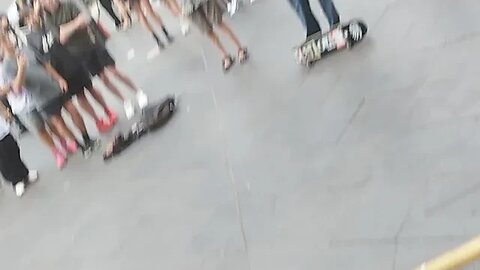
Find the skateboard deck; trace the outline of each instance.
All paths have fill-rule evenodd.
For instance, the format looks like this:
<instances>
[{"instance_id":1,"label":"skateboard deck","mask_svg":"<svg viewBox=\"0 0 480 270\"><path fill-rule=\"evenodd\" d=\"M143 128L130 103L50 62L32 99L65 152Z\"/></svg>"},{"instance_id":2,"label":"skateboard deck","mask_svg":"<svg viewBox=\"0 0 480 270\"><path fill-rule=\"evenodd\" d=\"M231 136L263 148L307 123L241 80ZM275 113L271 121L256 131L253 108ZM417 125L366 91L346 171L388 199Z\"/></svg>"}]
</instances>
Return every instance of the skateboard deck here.
<instances>
[{"instance_id":1,"label":"skateboard deck","mask_svg":"<svg viewBox=\"0 0 480 270\"><path fill-rule=\"evenodd\" d=\"M350 48L362 41L366 34L368 29L366 23L358 19L354 19L346 23L342 23L328 32L324 33L318 33L311 36L303 43L295 49L295 56L298 63L308 66L324 57L325 56L341 50Z\"/></svg>"},{"instance_id":2,"label":"skateboard deck","mask_svg":"<svg viewBox=\"0 0 480 270\"><path fill-rule=\"evenodd\" d=\"M162 127L172 116L176 108L176 102L174 96L169 96L162 101L157 103L154 103L146 107L142 112L140 120L134 123L127 132L123 132L118 134L111 139L107 145L103 155L104 160L108 160L118 155L145 135Z\"/></svg>"}]
</instances>

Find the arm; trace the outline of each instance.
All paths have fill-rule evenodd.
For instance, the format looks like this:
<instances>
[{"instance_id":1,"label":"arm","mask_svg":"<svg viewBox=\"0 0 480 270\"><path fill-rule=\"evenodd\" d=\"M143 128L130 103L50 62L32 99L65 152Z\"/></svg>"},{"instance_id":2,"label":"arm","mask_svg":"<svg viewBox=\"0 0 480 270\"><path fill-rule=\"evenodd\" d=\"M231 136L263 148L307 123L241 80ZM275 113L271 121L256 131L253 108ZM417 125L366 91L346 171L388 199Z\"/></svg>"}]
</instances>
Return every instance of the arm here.
<instances>
[{"instance_id":1,"label":"arm","mask_svg":"<svg viewBox=\"0 0 480 270\"><path fill-rule=\"evenodd\" d=\"M0 103L0 115L6 119L7 121L11 121L12 117L12 115L9 109L1 102Z\"/></svg>"},{"instance_id":2,"label":"arm","mask_svg":"<svg viewBox=\"0 0 480 270\"><path fill-rule=\"evenodd\" d=\"M43 65L48 74L56 81L57 81L62 91L65 92L68 90L68 86L66 81L64 79L55 69L50 63L44 63Z\"/></svg>"},{"instance_id":3,"label":"arm","mask_svg":"<svg viewBox=\"0 0 480 270\"><path fill-rule=\"evenodd\" d=\"M17 73L11 85L14 92L16 93L20 93L22 90L22 89L24 82L25 72L26 64L26 60L24 56L19 56L17 59Z\"/></svg>"},{"instance_id":4,"label":"arm","mask_svg":"<svg viewBox=\"0 0 480 270\"><path fill-rule=\"evenodd\" d=\"M72 16L74 19L70 21L59 26L59 41L63 44L68 41L71 35L80 29L87 27L90 21L90 16L87 14L88 10L82 12L78 6L73 3L69 3L68 7L71 11Z\"/></svg>"}]
</instances>

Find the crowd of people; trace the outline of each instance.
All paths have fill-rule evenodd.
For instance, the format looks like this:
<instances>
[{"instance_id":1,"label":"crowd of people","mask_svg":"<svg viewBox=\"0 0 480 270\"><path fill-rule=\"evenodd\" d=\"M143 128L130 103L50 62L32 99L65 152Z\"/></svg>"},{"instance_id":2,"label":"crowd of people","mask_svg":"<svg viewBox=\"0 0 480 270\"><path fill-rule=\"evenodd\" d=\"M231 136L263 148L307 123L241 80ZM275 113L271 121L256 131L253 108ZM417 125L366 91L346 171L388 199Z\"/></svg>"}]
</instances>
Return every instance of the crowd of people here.
<instances>
[{"instance_id":1,"label":"crowd of people","mask_svg":"<svg viewBox=\"0 0 480 270\"><path fill-rule=\"evenodd\" d=\"M15 121L23 130L33 132L51 152L57 167L61 169L65 166L68 156L80 150L87 159L99 145L99 140L91 137L86 128L85 119L94 121L99 133L108 132L117 121L117 115L106 102L102 94L92 83L92 79L96 77L115 96L123 103L126 116L130 118L134 115L136 106L141 109L148 105L147 95L123 72L117 66L114 59L106 47L106 33L100 22L92 17L88 8L94 0L17 0L16 4L19 12L18 26L28 29L25 35L19 35L18 30L10 22L6 14L0 15L0 95L3 101L0 105L0 171L4 179L12 184L17 196L22 196L27 186L38 178L38 172L28 169L21 159L19 146L10 132L10 124ZM236 61L243 64L248 58L248 52L229 25L222 18L227 11L234 14L239 5L237 1L215 0L160 0L179 21L182 32L186 33L190 23L206 36L218 50L221 57L223 71L228 71ZM113 20L118 30L126 30L132 23L131 14L136 14L138 20L151 35L160 49L165 48L165 42L172 43L174 39L167 29L162 19L152 6L149 0L98 0ZM306 28L308 36L313 31L319 31L320 27L311 13L307 0L289 0ZM339 17L331 0L320 0L331 25L339 23ZM220 40L217 30L225 35L236 47L236 55L229 54ZM114 84L112 78L119 82L133 94L128 95L124 93ZM69 127L62 116L67 116L71 118L73 125ZM155 26L160 28L164 35L163 41L155 30ZM102 115L95 112L94 106L102 108ZM81 136L81 141L74 136L78 132ZM80 108L84 111L84 116L79 112ZM120 17L114 10L114 5Z\"/></svg>"}]
</instances>

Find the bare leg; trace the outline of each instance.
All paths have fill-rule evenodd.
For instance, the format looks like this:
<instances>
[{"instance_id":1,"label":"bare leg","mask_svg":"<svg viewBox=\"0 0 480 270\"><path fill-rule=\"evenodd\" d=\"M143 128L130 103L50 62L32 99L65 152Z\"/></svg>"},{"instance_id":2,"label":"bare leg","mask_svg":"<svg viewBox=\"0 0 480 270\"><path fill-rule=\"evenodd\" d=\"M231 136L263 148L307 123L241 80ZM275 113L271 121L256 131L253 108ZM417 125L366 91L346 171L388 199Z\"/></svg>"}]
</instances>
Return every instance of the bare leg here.
<instances>
[{"instance_id":1,"label":"bare leg","mask_svg":"<svg viewBox=\"0 0 480 270\"><path fill-rule=\"evenodd\" d=\"M102 108L105 111L109 110L109 108L105 101L103 97L97 89L92 85L87 87L86 88L95 100ZM83 94L84 96L84 93Z\"/></svg>"},{"instance_id":2,"label":"bare leg","mask_svg":"<svg viewBox=\"0 0 480 270\"><path fill-rule=\"evenodd\" d=\"M146 18L141 6L139 2L135 2L132 8L137 15L138 18L140 22L150 33L154 34L153 28Z\"/></svg>"},{"instance_id":3,"label":"bare leg","mask_svg":"<svg viewBox=\"0 0 480 270\"><path fill-rule=\"evenodd\" d=\"M46 144L49 149L52 150L56 149L55 143L45 127L45 126L37 130L38 135L41 141L45 144Z\"/></svg>"},{"instance_id":4,"label":"bare leg","mask_svg":"<svg viewBox=\"0 0 480 270\"><path fill-rule=\"evenodd\" d=\"M83 119L79 112L71 100L64 104L64 107L69 114L72 119L74 124L78 129L81 133L83 135L87 134L87 131L84 120Z\"/></svg>"},{"instance_id":5,"label":"bare leg","mask_svg":"<svg viewBox=\"0 0 480 270\"><path fill-rule=\"evenodd\" d=\"M242 46L240 42L229 26L224 22L222 21L218 26L221 31L225 34L226 34L229 39L233 42L239 51L242 49Z\"/></svg>"},{"instance_id":6,"label":"bare leg","mask_svg":"<svg viewBox=\"0 0 480 270\"><path fill-rule=\"evenodd\" d=\"M142 7L150 17L154 17L153 18L157 24L161 27L163 27L163 22L161 18L153 9L149 1L150 0L140 0L141 5Z\"/></svg>"},{"instance_id":7,"label":"bare leg","mask_svg":"<svg viewBox=\"0 0 480 270\"><path fill-rule=\"evenodd\" d=\"M167 0L165 3L167 7L170 11L175 17L179 17L181 14L181 10L176 0Z\"/></svg>"},{"instance_id":8,"label":"bare leg","mask_svg":"<svg viewBox=\"0 0 480 270\"><path fill-rule=\"evenodd\" d=\"M130 88L133 92L137 92L138 88L134 85L133 81L126 75L121 72L114 66L108 66L107 69L110 72L117 78Z\"/></svg>"},{"instance_id":9,"label":"bare leg","mask_svg":"<svg viewBox=\"0 0 480 270\"><path fill-rule=\"evenodd\" d=\"M95 122L98 122L100 119L95 112L93 108L85 95L85 93L83 92L78 94L77 93L77 98L78 102L82 108L82 109L86 111L88 115L92 117Z\"/></svg>"},{"instance_id":10,"label":"bare leg","mask_svg":"<svg viewBox=\"0 0 480 270\"><path fill-rule=\"evenodd\" d=\"M55 126L50 124L47 122L45 122L46 128L47 126L50 131L52 136L53 134L57 140L64 140L64 139L59 131ZM53 137L52 138L53 140Z\"/></svg>"},{"instance_id":11,"label":"bare leg","mask_svg":"<svg viewBox=\"0 0 480 270\"><path fill-rule=\"evenodd\" d=\"M99 74L99 76L100 78L107 88L116 96L123 101L125 101L125 99L118 89L110 80L106 74L105 71L104 71Z\"/></svg>"},{"instance_id":12,"label":"bare leg","mask_svg":"<svg viewBox=\"0 0 480 270\"><path fill-rule=\"evenodd\" d=\"M221 54L223 59L227 58L228 56L228 54L224 47L220 41L217 34L212 30L210 30L207 34L208 37L212 42L219 50Z\"/></svg>"},{"instance_id":13,"label":"bare leg","mask_svg":"<svg viewBox=\"0 0 480 270\"><path fill-rule=\"evenodd\" d=\"M122 19L122 23L124 28L128 26L130 22L128 12L124 2L121 0L114 0L114 3L118 10Z\"/></svg>"},{"instance_id":14,"label":"bare leg","mask_svg":"<svg viewBox=\"0 0 480 270\"><path fill-rule=\"evenodd\" d=\"M60 133L62 138L77 142L76 141L76 139L74 135L71 130L67 127L64 121L60 115L53 115L49 117L49 122L58 129L59 133Z\"/></svg>"}]
</instances>

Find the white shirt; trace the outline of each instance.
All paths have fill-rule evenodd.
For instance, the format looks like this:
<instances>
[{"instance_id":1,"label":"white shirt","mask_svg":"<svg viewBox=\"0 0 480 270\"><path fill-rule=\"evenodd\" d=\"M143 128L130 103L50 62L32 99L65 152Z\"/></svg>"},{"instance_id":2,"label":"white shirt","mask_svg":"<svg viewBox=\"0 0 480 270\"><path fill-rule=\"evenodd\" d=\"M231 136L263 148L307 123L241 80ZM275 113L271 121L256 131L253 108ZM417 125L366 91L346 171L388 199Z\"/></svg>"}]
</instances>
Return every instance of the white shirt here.
<instances>
[{"instance_id":1,"label":"white shirt","mask_svg":"<svg viewBox=\"0 0 480 270\"><path fill-rule=\"evenodd\" d=\"M31 95L24 89L19 93L14 93L16 92L10 91L7 95L7 99L11 107L12 112L13 114L26 113L31 112L35 108L35 104L33 103ZM2 86L5 82L5 80L3 74L3 70L0 65L0 83Z\"/></svg>"}]
</instances>

